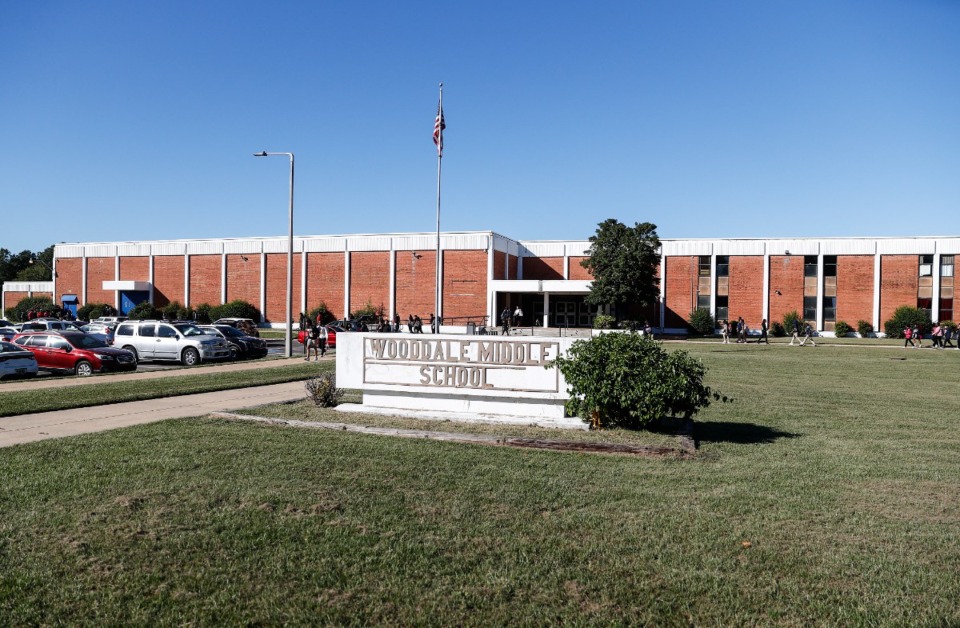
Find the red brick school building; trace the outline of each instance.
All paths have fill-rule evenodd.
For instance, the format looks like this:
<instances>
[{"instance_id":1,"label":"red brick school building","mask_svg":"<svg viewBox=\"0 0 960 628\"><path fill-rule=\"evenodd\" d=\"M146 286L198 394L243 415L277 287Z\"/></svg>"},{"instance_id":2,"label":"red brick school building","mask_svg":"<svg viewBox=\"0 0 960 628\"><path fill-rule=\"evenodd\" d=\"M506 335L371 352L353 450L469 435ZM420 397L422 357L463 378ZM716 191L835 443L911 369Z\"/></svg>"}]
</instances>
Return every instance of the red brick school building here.
<instances>
[{"instance_id":1,"label":"red brick school building","mask_svg":"<svg viewBox=\"0 0 960 628\"><path fill-rule=\"evenodd\" d=\"M898 306L909 305L930 311L931 320L955 320L954 259L960 252L960 238L917 237L913 238L662 239L660 302L643 314L657 329L681 333L692 309L707 308L717 320L743 318L751 328L759 328L761 320L780 321L787 312L797 311L819 331L830 332L841 319L853 326L863 319L879 331ZM3 286L3 308L9 307L28 294L52 296L56 303L72 308L88 303L109 303L124 312L146 299L159 308L174 300L191 307L242 299L260 308L266 323L282 326L286 309L287 237L268 238L60 244L54 248L54 281L28 284L9 282ZM523 308L523 326L590 327L597 311L584 302L591 278L581 264L589 247L589 241L517 241L493 232L441 233L441 315L449 328L495 321L503 308ZM368 305L383 309L385 317L419 315L425 320L435 311L436 233L298 237L294 238L293 293L294 317L323 303L339 318Z\"/></svg>"}]
</instances>

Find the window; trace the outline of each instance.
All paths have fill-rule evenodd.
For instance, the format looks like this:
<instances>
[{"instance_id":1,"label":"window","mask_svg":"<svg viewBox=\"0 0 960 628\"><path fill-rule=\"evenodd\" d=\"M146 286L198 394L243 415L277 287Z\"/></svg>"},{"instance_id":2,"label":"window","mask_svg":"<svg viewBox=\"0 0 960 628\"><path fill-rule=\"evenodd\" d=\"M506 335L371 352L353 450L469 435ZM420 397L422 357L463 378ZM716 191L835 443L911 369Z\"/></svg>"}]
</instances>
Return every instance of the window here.
<instances>
[{"instance_id":1,"label":"window","mask_svg":"<svg viewBox=\"0 0 960 628\"><path fill-rule=\"evenodd\" d=\"M932 276L933 255L919 255L919 277L925 277Z\"/></svg>"},{"instance_id":2,"label":"window","mask_svg":"<svg viewBox=\"0 0 960 628\"><path fill-rule=\"evenodd\" d=\"M715 320L728 320L729 316L728 311L728 296L718 296L716 298L716 311Z\"/></svg>"},{"instance_id":3,"label":"window","mask_svg":"<svg viewBox=\"0 0 960 628\"><path fill-rule=\"evenodd\" d=\"M729 276L729 256L717 256L717 277L725 277Z\"/></svg>"},{"instance_id":4,"label":"window","mask_svg":"<svg viewBox=\"0 0 960 628\"><path fill-rule=\"evenodd\" d=\"M139 335L145 337L155 337L155 325L142 325L139 331Z\"/></svg>"},{"instance_id":5,"label":"window","mask_svg":"<svg viewBox=\"0 0 960 628\"><path fill-rule=\"evenodd\" d=\"M836 320L837 284L837 256L823 256L823 303L822 318L824 327L831 331Z\"/></svg>"},{"instance_id":6,"label":"window","mask_svg":"<svg viewBox=\"0 0 960 628\"><path fill-rule=\"evenodd\" d=\"M817 299L816 295L812 296L807 296L805 295L803 299L803 318L807 321L816 321L816 311Z\"/></svg>"},{"instance_id":7,"label":"window","mask_svg":"<svg viewBox=\"0 0 960 628\"><path fill-rule=\"evenodd\" d=\"M943 255L940 259L940 298L938 318L939 321L953 320L954 282L954 256L950 255Z\"/></svg>"},{"instance_id":8,"label":"window","mask_svg":"<svg viewBox=\"0 0 960 628\"><path fill-rule=\"evenodd\" d=\"M816 255L809 255L804 257L804 277L817 277L817 269L818 263Z\"/></svg>"},{"instance_id":9,"label":"window","mask_svg":"<svg viewBox=\"0 0 960 628\"><path fill-rule=\"evenodd\" d=\"M711 265L710 262L710 256L698 256L698 268L699 276L704 277L708 277L711 275L710 270Z\"/></svg>"},{"instance_id":10,"label":"window","mask_svg":"<svg viewBox=\"0 0 960 628\"><path fill-rule=\"evenodd\" d=\"M158 330L157 336L163 338L173 338L177 337L177 333L175 329L169 326L163 325L159 325Z\"/></svg>"},{"instance_id":11,"label":"window","mask_svg":"<svg viewBox=\"0 0 960 628\"><path fill-rule=\"evenodd\" d=\"M698 276L696 302L696 308L709 310L712 291L711 268L711 256L698 256Z\"/></svg>"}]
</instances>

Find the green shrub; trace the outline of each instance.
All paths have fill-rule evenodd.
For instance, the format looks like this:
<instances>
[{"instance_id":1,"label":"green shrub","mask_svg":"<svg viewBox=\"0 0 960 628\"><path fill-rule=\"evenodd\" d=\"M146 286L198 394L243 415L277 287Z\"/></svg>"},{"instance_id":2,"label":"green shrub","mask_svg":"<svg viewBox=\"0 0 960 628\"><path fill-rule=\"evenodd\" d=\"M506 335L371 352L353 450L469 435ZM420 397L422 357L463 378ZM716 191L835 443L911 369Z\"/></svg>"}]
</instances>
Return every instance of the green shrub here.
<instances>
[{"instance_id":1,"label":"green shrub","mask_svg":"<svg viewBox=\"0 0 960 628\"><path fill-rule=\"evenodd\" d=\"M689 314L689 325L693 334L701 336L711 336L714 334L716 327L714 319L709 310L704 308L697 308Z\"/></svg>"},{"instance_id":2,"label":"green shrub","mask_svg":"<svg viewBox=\"0 0 960 628\"><path fill-rule=\"evenodd\" d=\"M369 299L366 304L361 308L351 313L350 316L352 320L367 319L376 318L383 315L384 309L382 305L378 307L373 306Z\"/></svg>"},{"instance_id":3,"label":"green shrub","mask_svg":"<svg viewBox=\"0 0 960 628\"><path fill-rule=\"evenodd\" d=\"M771 326L771 334L775 337L783 337L787 335L783 323L774 321Z\"/></svg>"},{"instance_id":4,"label":"green shrub","mask_svg":"<svg viewBox=\"0 0 960 628\"><path fill-rule=\"evenodd\" d=\"M929 316L925 311L915 307L906 306L902 306L896 309L891 319L884 323L884 331L887 337L896 338L904 338L904 328L916 326L919 327L921 334L926 334L931 330L932 326Z\"/></svg>"},{"instance_id":5,"label":"green shrub","mask_svg":"<svg viewBox=\"0 0 960 628\"><path fill-rule=\"evenodd\" d=\"M643 325L639 321L633 320L626 320L626 319L618 322L616 327L622 330L633 331L638 331L643 329Z\"/></svg>"},{"instance_id":6,"label":"green shrub","mask_svg":"<svg viewBox=\"0 0 960 628\"><path fill-rule=\"evenodd\" d=\"M336 387L336 377L334 373L323 373L309 380L304 384L309 397L318 407L333 407L339 404L344 394L344 390Z\"/></svg>"},{"instance_id":7,"label":"green shrub","mask_svg":"<svg viewBox=\"0 0 960 628\"><path fill-rule=\"evenodd\" d=\"M950 320L946 320L944 321L940 321L940 323L941 327L945 327L950 329L952 331L956 331L957 327L957 324Z\"/></svg>"},{"instance_id":8,"label":"green shrub","mask_svg":"<svg viewBox=\"0 0 960 628\"><path fill-rule=\"evenodd\" d=\"M805 321L796 310L785 314L782 323L784 331L784 335L789 335L793 333L794 325L794 321L798 321L800 330L802 331L805 325Z\"/></svg>"},{"instance_id":9,"label":"green shrub","mask_svg":"<svg viewBox=\"0 0 960 628\"><path fill-rule=\"evenodd\" d=\"M259 310L248 302L241 300L235 300L228 303L210 308L209 315L212 321L222 318L250 318L256 323L262 322L262 316Z\"/></svg>"},{"instance_id":10,"label":"green shrub","mask_svg":"<svg viewBox=\"0 0 960 628\"><path fill-rule=\"evenodd\" d=\"M132 308L127 314L130 319L141 320L148 320L160 318L160 312L148 301L143 301Z\"/></svg>"},{"instance_id":11,"label":"green shrub","mask_svg":"<svg viewBox=\"0 0 960 628\"><path fill-rule=\"evenodd\" d=\"M836 321L834 331L837 338L848 336L847 335L852 332L852 327L844 321Z\"/></svg>"},{"instance_id":12,"label":"green shrub","mask_svg":"<svg viewBox=\"0 0 960 628\"><path fill-rule=\"evenodd\" d=\"M857 322L857 330L859 335L864 338L868 337L872 335L874 331L872 323L862 319Z\"/></svg>"},{"instance_id":13,"label":"green shrub","mask_svg":"<svg viewBox=\"0 0 960 628\"><path fill-rule=\"evenodd\" d=\"M103 303L88 303L78 308L77 317L80 320L92 320L104 316L113 316L116 310L111 305Z\"/></svg>"},{"instance_id":14,"label":"green shrub","mask_svg":"<svg viewBox=\"0 0 960 628\"><path fill-rule=\"evenodd\" d=\"M553 365L565 376L570 397L566 405L569 414L582 417L596 428L615 427L639 429L668 416L689 418L710 404L710 399L728 401L702 383L706 369L700 361L691 357L684 351L667 352L655 341L638 334L605 334L575 342L566 356L558 357Z\"/></svg>"},{"instance_id":15,"label":"green shrub","mask_svg":"<svg viewBox=\"0 0 960 628\"><path fill-rule=\"evenodd\" d=\"M211 305L207 303L202 303L195 308L196 320L198 323L205 324L211 323L213 319L209 316L212 309Z\"/></svg>"},{"instance_id":16,"label":"green shrub","mask_svg":"<svg viewBox=\"0 0 960 628\"><path fill-rule=\"evenodd\" d=\"M62 312L62 308L54 304L50 297L27 297L22 299L16 304L6 310L5 313L6 318L20 322L27 321L29 311L40 312L48 312L50 316L59 316Z\"/></svg>"},{"instance_id":17,"label":"green shrub","mask_svg":"<svg viewBox=\"0 0 960 628\"><path fill-rule=\"evenodd\" d=\"M178 301L175 300L167 304L162 310L164 318L168 320L191 320L192 316L192 311L188 308L184 306Z\"/></svg>"},{"instance_id":18,"label":"green shrub","mask_svg":"<svg viewBox=\"0 0 960 628\"><path fill-rule=\"evenodd\" d=\"M603 314L595 315L593 327L596 329L613 329L616 323L616 320L614 316Z\"/></svg>"},{"instance_id":19,"label":"green shrub","mask_svg":"<svg viewBox=\"0 0 960 628\"><path fill-rule=\"evenodd\" d=\"M336 319L335 315L327 306L325 302L321 302L318 307L310 311L308 315L311 321L316 321L319 315L321 324L324 324L332 322Z\"/></svg>"}]
</instances>

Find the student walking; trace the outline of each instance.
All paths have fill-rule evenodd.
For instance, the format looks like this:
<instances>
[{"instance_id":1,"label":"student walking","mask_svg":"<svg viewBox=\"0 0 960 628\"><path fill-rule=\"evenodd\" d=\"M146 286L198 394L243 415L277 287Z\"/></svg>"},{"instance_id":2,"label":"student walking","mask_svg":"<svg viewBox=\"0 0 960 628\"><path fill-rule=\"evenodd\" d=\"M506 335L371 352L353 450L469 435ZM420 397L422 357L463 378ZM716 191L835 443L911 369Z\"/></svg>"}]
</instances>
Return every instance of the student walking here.
<instances>
[{"instance_id":1,"label":"student walking","mask_svg":"<svg viewBox=\"0 0 960 628\"><path fill-rule=\"evenodd\" d=\"M729 344L729 325L728 321L721 321L720 325L720 329L722 338L722 344Z\"/></svg>"},{"instance_id":2,"label":"student walking","mask_svg":"<svg viewBox=\"0 0 960 628\"><path fill-rule=\"evenodd\" d=\"M794 340L800 341L799 336L800 332L800 328L799 319L793 319L793 326L792 331L791 340L789 344L790 346L794 346ZM802 345L802 341L800 344Z\"/></svg>"},{"instance_id":3,"label":"student walking","mask_svg":"<svg viewBox=\"0 0 960 628\"><path fill-rule=\"evenodd\" d=\"M316 361L319 361L320 356L319 352L320 342L320 332L315 323L311 323L309 329L307 337L305 361L310 361L311 351L315 357Z\"/></svg>"},{"instance_id":4,"label":"student walking","mask_svg":"<svg viewBox=\"0 0 960 628\"><path fill-rule=\"evenodd\" d=\"M813 331L811 325L807 324L804 329L804 339L800 342L800 346L804 346L807 341L809 340L812 346L816 347L817 346L813 338Z\"/></svg>"},{"instance_id":5,"label":"student walking","mask_svg":"<svg viewBox=\"0 0 960 628\"><path fill-rule=\"evenodd\" d=\"M938 321L934 326L931 336L932 340L932 348L937 349L942 348L943 330Z\"/></svg>"},{"instance_id":6,"label":"student walking","mask_svg":"<svg viewBox=\"0 0 960 628\"><path fill-rule=\"evenodd\" d=\"M762 342L769 345L768 334L768 328L767 319L763 318L761 323L760 336L757 341L757 345Z\"/></svg>"},{"instance_id":7,"label":"student walking","mask_svg":"<svg viewBox=\"0 0 960 628\"><path fill-rule=\"evenodd\" d=\"M950 342L953 335L953 330L951 326L945 324L943 331L943 348L948 348L946 347L954 348L954 345Z\"/></svg>"},{"instance_id":8,"label":"student walking","mask_svg":"<svg viewBox=\"0 0 960 628\"><path fill-rule=\"evenodd\" d=\"M915 347L913 340L913 335L911 327L907 326L904 330L904 335L905 339L904 348L908 346Z\"/></svg>"}]
</instances>

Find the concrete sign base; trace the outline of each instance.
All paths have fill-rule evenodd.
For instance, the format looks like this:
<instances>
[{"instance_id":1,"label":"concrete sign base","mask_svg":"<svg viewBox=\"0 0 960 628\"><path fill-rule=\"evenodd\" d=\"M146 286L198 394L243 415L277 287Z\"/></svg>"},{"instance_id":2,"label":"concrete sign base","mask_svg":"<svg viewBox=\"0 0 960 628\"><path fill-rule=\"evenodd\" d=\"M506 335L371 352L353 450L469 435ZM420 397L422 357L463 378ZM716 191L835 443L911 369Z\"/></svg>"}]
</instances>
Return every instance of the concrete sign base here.
<instances>
[{"instance_id":1,"label":"concrete sign base","mask_svg":"<svg viewBox=\"0 0 960 628\"><path fill-rule=\"evenodd\" d=\"M559 370L545 368L568 350L575 338L495 337L487 336L344 333L337 336L337 386L363 390L364 404L344 410L375 413L402 412L409 416L442 415L446 418L475 417L485 421L578 428L584 423L578 418L565 417L566 383Z\"/></svg>"}]
</instances>

